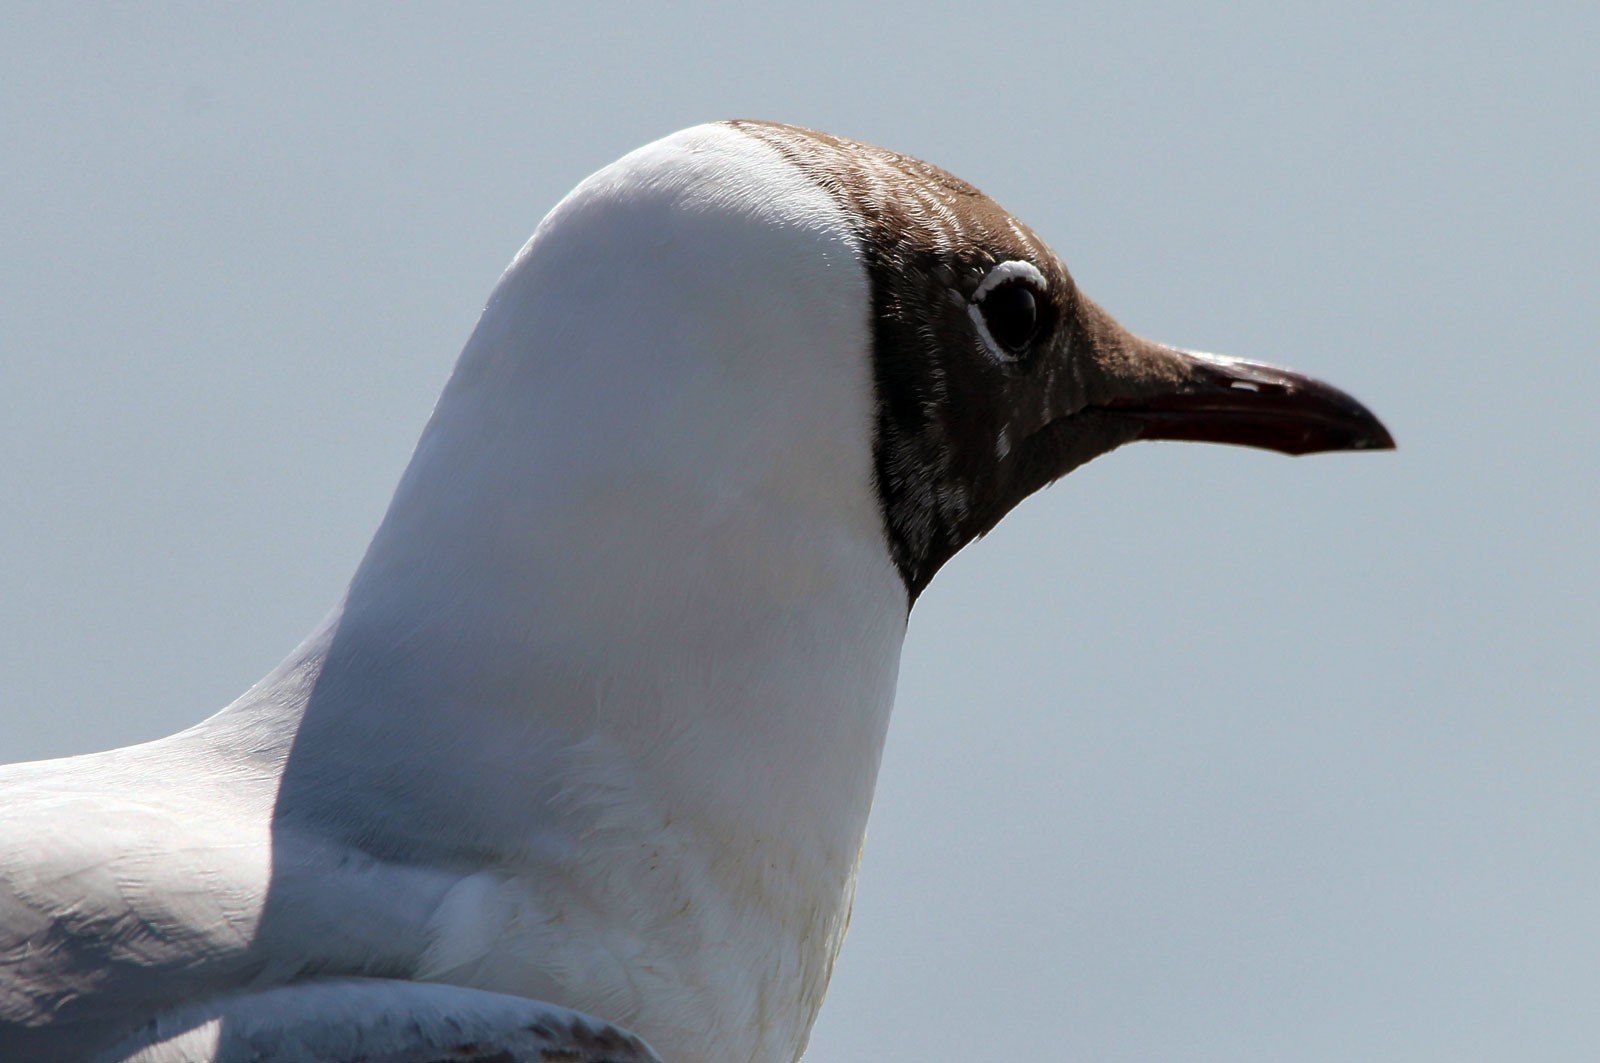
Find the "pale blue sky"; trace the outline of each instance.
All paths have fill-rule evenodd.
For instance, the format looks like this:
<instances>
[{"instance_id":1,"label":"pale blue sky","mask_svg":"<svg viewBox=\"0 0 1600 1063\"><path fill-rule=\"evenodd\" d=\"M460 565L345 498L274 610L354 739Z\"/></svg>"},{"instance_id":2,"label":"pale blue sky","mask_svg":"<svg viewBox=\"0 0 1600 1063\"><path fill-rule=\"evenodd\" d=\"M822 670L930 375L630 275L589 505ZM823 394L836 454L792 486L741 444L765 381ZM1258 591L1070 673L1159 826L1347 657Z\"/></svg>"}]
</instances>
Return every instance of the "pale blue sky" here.
<instances>
[{"instance_id":1,"label":"pale blue sky","mask_svg":"<svg viewBox=\"0 0 1600 1063\"><path fill-rule=\"evenodd\" d=\"M1144 444L1096 462L1025 506L941 573L914 613L854 922L809 1059L1556 1060L1591 1058L1600 1037L1600 607L1600 373L1593 294L1600 280L1597 5L1228 5L1224 12L1159 5L814 5L779 16L746 7L308 6L259 12L6 4L0 49L0 760L62 755L163 735L213 712L274 664L338 597L492 282L545 210L581 177L634 146L702 119L748 115L813 125L927 158L980 185L1051 240L1090 295L1149 337L1295 365L1348 388L1388 421L1400 451L1295 460L1229 448Z\"/></svg>"}]
</instances>

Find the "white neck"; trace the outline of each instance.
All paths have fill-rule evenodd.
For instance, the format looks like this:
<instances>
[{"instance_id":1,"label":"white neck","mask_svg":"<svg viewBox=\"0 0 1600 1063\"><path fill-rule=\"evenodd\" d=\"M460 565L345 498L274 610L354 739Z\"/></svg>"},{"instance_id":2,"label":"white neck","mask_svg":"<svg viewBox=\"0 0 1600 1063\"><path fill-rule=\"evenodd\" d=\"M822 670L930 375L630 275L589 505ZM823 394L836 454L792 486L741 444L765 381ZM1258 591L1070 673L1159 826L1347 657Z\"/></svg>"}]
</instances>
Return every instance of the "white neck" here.
<instances>
[{"instance_id":1,"label":"white neck","mask_svg":"<svg viewBox=\"0 0 1600 1063\"><path fill-rule=\"evenodd\" d=\"M725 127L700 127L638 151L591 178L550 215L501 280L460 360L341 609L300 651L215 724L252 733L239 743L282 765L276 817L356 837L391 858L559 868L585 892L581 902L677 944L686 966L718 935L738 976L787 994L761 1043L781 1054L805 1036L842 931L892 697L908 604L888 555L871 471L872 398L865 276L848 225L830 200L764 147ZM681 894L725 908L671 924Z\"/></svg>"}]
</instances>

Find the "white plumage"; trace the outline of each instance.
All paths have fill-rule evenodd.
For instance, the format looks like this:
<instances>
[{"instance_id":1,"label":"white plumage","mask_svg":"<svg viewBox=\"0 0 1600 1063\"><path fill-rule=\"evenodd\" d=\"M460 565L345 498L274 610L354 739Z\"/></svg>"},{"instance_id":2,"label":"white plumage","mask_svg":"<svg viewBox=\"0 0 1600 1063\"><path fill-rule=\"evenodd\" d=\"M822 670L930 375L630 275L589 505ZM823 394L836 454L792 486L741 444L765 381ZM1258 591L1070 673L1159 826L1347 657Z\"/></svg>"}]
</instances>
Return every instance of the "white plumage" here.
<instances>
[{"instance_id":1,"label":"white plumage","mask_svg":"<svg viewBox=\"0 0 1600 1063\"><path fill-rule=\"evenodd\" d=\"M1028 494L1086 460L1135 438L1207 439L1301 451L1388 446L1382 427L1342 392L1257 363L1201 358L1134 338L1080 295L1049 249L975 189L913 159L790 127L732 123L692 128L636 151L587 180L549 214L497 284L344 598L315 633L237 702L186 732L141 746L0 770L0 1058L431 1059L649 1059L637 1033L667 1060L794 1060L802 1051L843 938L910 605L937 567Z\"/></svg>"},{"instance_id":2,"label":"white plumage","mask_svg":"<svg viewBox=\"0 0 1600 1063\"><path fill-rule=\"evenodd\" d=\"M1 1044L98 1047L135 1013L242 986L263 986L325 971L447 981L559 1002L646 1030L668 1059L795 1056L819 1004L844 920L895 678L906 597L886 556L871 482L866 290L853 236L839 208L769 148L724 126L706 126L642 148L584 182L541 225L497 285L342 605L281 667L216 717L170 739L125 750L7 769L0 776L0 928L12 967L0 990ZM56 1006L71 1022L25 1027Z\"/></svg>"}]
</instances>

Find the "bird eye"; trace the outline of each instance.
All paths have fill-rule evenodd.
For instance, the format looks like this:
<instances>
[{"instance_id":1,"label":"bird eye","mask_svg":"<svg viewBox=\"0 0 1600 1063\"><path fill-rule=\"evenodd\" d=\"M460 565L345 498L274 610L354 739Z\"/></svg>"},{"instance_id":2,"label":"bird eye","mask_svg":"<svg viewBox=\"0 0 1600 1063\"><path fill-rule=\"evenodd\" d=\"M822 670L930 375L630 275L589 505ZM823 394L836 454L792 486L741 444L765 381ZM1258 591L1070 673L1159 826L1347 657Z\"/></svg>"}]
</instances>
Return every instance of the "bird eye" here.
<instances>
[{"instance_id":1,"label":"bird eye","mask_svg":"<svg viewBox=\"0 0 1600 1063\"><path fill-rule=\"evenodd\" d=\"M1022 260L1011 260L995 265L972 295L968 307L970 315L991 355L1004 362L1016 361L1049 330L1050 304L1046 296L1049 286L1044 274L1032 263Z\"/></svg>"},{"instance_id":2,"label":"bird eye","mask_svg":"<svg viewBox=\"0 0 1600 1063\"><path fill-rule=\"evenodd\" d=\"M1022 354L1038 331L1039 317L1038 301L1031 285L1024 281L1013 281L1001 285L987 293L978 305L987 331L996 344L1012 355Z\"/></svg>"}]
</instances>

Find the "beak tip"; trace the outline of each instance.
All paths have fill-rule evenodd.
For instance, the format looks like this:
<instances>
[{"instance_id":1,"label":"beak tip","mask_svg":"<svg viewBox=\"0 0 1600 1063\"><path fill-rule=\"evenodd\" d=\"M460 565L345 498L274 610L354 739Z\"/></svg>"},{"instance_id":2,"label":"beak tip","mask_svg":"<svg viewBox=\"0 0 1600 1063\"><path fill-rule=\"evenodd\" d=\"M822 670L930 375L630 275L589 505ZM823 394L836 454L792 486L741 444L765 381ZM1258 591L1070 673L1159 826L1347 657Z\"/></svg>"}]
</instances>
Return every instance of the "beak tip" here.
<instances>
[{"instance_id":1,"label":"beak tip","mask_svg":"<svg viewBox=\"0 0 1600 1063\"><path fill-rule=\"evenodd\" d=\"M1363 409L1364 416L1361 423L1342 444L1334 444L1324 448L1329 451L1393 451L1398 447L1391 433L1378 419Z\"/></svg>"},{"instance_id":2,"label":"beak tip","mask_svg":"<svg viewBox=\"0 0 1600 1063\"><path fill-rule=\"evenodd\" d=\"M1391 433L1379 423L1375 428L1375 433L1359 448L1369 450L1392 451L1397 449L1397 445Z\"/></svg>"},{"instance_id":3,"label":"beak tip","mask_svg":"<svg viewBox=\"0 0 1600 1063\"><path fill-rule=\"evenodd\" d=\"M1370 451L1379 452L1397 450L1395 441L1387 428L1375 419L1362 418L1359 422L1336 427L1324 424L1294 436L1256 444L1294 456L1328 453L1340 453Z\"/></svg>"}]
</instances>

